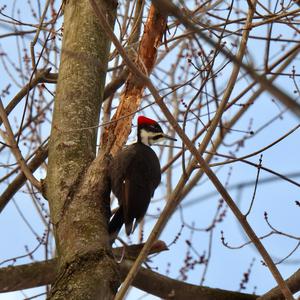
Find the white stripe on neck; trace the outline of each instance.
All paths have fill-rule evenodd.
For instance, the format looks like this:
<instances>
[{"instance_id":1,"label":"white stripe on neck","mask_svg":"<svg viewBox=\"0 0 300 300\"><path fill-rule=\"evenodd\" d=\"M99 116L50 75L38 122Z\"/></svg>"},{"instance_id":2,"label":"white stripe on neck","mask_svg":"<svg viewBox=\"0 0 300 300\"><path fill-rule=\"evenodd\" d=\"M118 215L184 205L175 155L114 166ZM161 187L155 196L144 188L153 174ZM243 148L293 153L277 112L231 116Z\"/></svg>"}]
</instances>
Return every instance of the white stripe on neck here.
<instances>
[{"instance_id":1,"label":"white stripe on neck","mask_svg":"<svg viewBox=\"0 0 300 300\"><path fill-rule=\"evenodd\" d=\"M152 144L161 140L163 140L163 137L157 139L153 139L155 138L153 137L162 136L162 132L156 132L146 131L145 129L141 129L140 134L140 139L142 143L148 146L154 145Z\"/></svg>"},{"instance_id":2,"label":"white stripe on neck","mask_svg":"<svg viewBox=\"0 0 300 300\"><path fill-rule=\"evenodd\" d=\"M150 137L152 133L145 130L146 129L141 129L140 134L140 138L142 143L148 146L150 146L149 140L149 136Z\"/></svg>"}]
</instances>

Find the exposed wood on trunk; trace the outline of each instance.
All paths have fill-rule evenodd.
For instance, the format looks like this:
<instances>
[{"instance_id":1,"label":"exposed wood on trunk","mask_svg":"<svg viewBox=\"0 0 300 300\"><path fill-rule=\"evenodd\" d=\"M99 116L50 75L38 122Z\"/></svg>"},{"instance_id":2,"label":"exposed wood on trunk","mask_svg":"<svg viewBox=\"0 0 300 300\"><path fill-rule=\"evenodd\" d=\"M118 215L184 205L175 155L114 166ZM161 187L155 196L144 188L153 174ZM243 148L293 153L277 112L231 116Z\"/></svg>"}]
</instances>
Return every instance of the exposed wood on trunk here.
<instances>
[{"instance_id":1,"label":"exposed wood on trunk","mask_svg":"<svg viewBox=\"0 0 300 300\"><path fill-rule=\"evenodd\" d=\"M145 87L143 83L138 80L134 75L130 74L126 82L125 88L120 98L120 102L116 112L111 121L117 121L110 124L106 129L102 143L103 143L105 147L112 147L110 152L113 156L125 143L131 130L131 124L135 111L139 108L142 98L143 92ZM160 44L166 28L166 24L167 20L166 17L161 15L155 7L151 5L144 31L135 60L140 69L149 74L150 74L155 64L157 55L157 49Z\"/></svg>"}]
</instances>

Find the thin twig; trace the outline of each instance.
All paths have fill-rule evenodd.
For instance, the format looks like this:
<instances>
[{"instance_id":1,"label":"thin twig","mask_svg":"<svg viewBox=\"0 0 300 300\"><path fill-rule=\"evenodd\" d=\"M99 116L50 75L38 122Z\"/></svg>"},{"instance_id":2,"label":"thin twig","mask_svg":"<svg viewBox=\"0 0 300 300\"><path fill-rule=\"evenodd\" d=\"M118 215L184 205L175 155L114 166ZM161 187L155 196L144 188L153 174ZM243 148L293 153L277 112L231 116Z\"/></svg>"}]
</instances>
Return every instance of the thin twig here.
<instances>
[{"instance_id":1,"label":"thin twig","mask_svg":"<svg viewBox=\"0 0 300 300\"><path fill-rule=\"evenodd\" d=\"M0 116L4 125L6 129L6 134L2 134L3 138L7 140L7 144L11 145L11 150L17 161L21 169L25 175L28 180L39 190L41 190L41 185L39 181L35 178L30 170L27 165L15 140L13 132L6 114L1 98L0 99Z\"/></svg>"},{"instance_id":2,"label":"thin twig","mask_svg":"<svg viewBox=\"0 0 300 300\"><path fill-rule=\"evenodd\" d=\"M24 173L20 173L7 187L3 192L0 197L0 214L9 201L18 191L25 183L26 181L26 177ZM48 144L47 144L43 147L38 149L35 156L32 159L28 164L28 168L33 172L44 162L48 155Z\"/></svg>"},{"instance_id":3,"label":"thin twig","mask_svg":"<svg viewBox=\"0 0 300 300\"><path fill-rule=\"evenodd\" d=\"M36 68L35 55L34 51L34 47L38 39L38 37L42 28L43 22L45 18L50 2L50 0L47 0L42 16L41 16L39 25L33 40L30 44L30 48L32 63L32 69L34 69Z\"/></svg>"},{"instance_id":4,"label":"thin twig","mask_svg":"<svg viewBox=\"0 0 300 300\"><path fill-rule=\"evenodd\" d=\"M259 160L259 163L257 169L257 174L255 182L253 194L250 205L248 210L245 214L244 216L247 217L250 213L255 199L257 188L259 178L262 162L262 155L263 157L262 153Z\"/></svg>"}]
</instances>

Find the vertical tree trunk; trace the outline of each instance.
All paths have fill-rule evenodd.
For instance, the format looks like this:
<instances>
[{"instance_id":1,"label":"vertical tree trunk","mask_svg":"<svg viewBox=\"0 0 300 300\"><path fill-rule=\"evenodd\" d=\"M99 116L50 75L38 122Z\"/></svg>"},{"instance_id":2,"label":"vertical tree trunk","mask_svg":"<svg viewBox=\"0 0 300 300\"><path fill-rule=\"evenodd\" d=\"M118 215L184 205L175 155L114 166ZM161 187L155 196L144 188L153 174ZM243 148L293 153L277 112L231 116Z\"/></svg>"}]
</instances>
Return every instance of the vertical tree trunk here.
<instances>
[{"instance_id":1,"label":"vertical tree trunk","mask_svg":"<svg viewBox=\"0 0 300 300\"><path fill-rule=\"evenodd\" d=\"M106 178L106 167L107 161L103 158L97 161L98 166L91 168L91 164L95 157L97 129L107 67L110 44L109 40L101 29L87 0L67 0L64 12L64 35L60 68L56 94L51 136L49 147L49 164L45 188L45 192L48 199L55 236L60 269L59 274L51 290L50 299L111 299L118 286L118 279L115 263L111 255L106 229L107 223L106 207L109 202L109 195L108 182ZM104 11L112 27L116 15L117 1L107 0L98 0L97 4Z\"/></svg>"}]
</instances>

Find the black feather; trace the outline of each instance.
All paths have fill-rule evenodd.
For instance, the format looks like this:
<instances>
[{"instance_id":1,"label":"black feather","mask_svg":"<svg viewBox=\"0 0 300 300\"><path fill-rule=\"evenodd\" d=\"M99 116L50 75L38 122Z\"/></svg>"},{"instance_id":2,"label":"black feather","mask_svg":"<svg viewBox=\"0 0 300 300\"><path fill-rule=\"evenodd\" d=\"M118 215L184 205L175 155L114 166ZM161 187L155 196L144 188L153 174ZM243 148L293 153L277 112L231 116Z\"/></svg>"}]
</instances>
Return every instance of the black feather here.
<instances>
[{"instance_id":1,"label":"black feather","mask_svg":"<svg viewBox=\"0 0 300 300\"><path fill-rule=\"evenodd\" d=\"M118 235L118 234L121 229L124 222L122 207L119 207L117 211L115 213L110 221L109 226L109 233L111 241L112 242L115 240Z\"/></svg>"},{"instance_id":2,"label":"black feather","mask_svg":"<svg viewBox=\"0 0 300 300\"><path fill-rule=\"evenodd\" d=\"M112 161L110 168L110 174L113 194L114 193L118 200L120 207L110 222L109 227L111 232L119 231L123 223L125 224L127 236L128 235L133 232L134 228L133 226L135 222L139 223L143 219L155 190L160 183L161 177L160 163L154 151L148 146L140 142L128 146L118 153Z\"/></svg>"}]
</instances>

